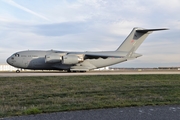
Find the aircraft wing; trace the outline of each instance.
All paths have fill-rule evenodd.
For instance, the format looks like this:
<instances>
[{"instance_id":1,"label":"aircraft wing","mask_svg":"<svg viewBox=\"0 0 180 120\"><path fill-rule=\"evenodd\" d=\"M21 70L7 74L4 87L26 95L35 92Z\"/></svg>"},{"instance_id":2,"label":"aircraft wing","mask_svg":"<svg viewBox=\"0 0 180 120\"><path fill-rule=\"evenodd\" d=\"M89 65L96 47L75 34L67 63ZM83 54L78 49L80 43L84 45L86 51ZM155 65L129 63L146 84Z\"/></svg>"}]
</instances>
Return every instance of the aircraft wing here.
<instances>
[{"instance_id":1,"label":"aircraft wing","mask_svg":"<svg viewBox=\"0 0 180 120\"><path fill-rule=\"evenodd\" d=\"M123 58L127 56L128 52L114 51L104 51L100 52L70 52L66 54L68 55L72 55L83 56L85 60L86 59L93 59L104 58L102 59L111 58Z\"/></svg>"},{"instance_id":2,"label":"aircraft wing","mask_svg":"<svg viewBox=\"0 0 180 120\"><path fill-rule=\"evenodd\" d=\"M93 59L104 58L102 59L111 58L122 58L126 56L113 55L105 54L85 54L85 59Z\"/></svg>"}]
</instances>

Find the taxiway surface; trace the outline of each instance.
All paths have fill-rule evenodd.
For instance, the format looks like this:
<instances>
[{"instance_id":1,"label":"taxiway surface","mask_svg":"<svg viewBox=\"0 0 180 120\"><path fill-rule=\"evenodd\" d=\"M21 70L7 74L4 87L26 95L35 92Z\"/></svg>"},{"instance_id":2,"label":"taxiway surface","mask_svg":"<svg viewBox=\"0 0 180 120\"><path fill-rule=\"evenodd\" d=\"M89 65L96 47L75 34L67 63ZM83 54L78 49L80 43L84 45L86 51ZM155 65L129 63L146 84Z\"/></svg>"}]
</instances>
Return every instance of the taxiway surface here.
<instances>
[{"instance_id":1,"label":"taxiway surface","mask_svg":"<svg viewBox=\"0 0 180 120\"><path fill-rule=\"evenodd\" d=\"M96 71L98 72L94 72L78 73L73 73L57 72L23 72L19 73L11 72L2 72L0 73L0 77L16 77L20 76L18 77L23 76L75 76L79 75L77 76L82 75L128 75L133 74L131 75L138 74L136 75L141 74L180 74L180 71L144 71L146 72L142 71L138 72L139 71L130 71L124 72L120 71L108 72L109 71L104 72L100 72Z\"/></svg>"},{"instance_id":2,"label":"taxiway surface","mask_svg":"<svg viewBox=\"0 0 180 120\"><path fill-rule=\"evenodd\" d=\"M179 120L180 118L180 106L178 105L170 105L168 106L154 106L136 107L117 108L104 109L90 110L73 111L69 112L61 112L46 114L33 115L16 117L4 118L1 119L4 120Z\"/></svg>"}]
</instances>

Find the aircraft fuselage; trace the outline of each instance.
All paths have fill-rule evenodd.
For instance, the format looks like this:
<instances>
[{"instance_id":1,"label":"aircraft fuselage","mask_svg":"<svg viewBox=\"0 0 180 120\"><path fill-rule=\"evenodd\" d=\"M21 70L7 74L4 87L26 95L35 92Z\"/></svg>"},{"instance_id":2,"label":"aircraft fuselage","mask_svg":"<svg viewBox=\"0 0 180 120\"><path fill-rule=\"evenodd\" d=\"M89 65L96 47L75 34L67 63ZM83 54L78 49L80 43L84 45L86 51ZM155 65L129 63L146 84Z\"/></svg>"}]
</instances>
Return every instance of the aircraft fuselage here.
<instances>
[{"instance_id":1,"label":"aircraft fuselage","mask_svg":"<svg viewBox=\"0 0 180 120\"><path fill-rule=\"evenodd\" d=\"M8 64L9 64L15 67L24 69L43 70L68 70L72 69L77 70L82 70L86 71L88 69L93 69L102 67L119 63L125 61L127 61L128 58L126 58L127 53L125 52L115 52L111 51L97 52L74 52L56 51L52 51L54 50L48 51L33 51L27 50L29 51L24 51L18 52L14 54L7 59ZM85 60L79 62L75 64L65 64L61 61L63 61L61 57L64 55L70 56L70 55L74 55L76 56L84 54L87 54L85 53L96 55L96 54L100 54L102 55L105 53L111 55L117 55L122 56L117 58L113 57L109 57L109 58L104 57L90 58L90 57L86 59L82 58ZM52 62L47 62L47 55L52 55L52 54L56 56L56 61ZM133 57L134 58L141 56L140 54L134 54ZM59 57L59 61L58 59ZM67 54L68 52L68 55Z\"/></svg>"}]
</instances>

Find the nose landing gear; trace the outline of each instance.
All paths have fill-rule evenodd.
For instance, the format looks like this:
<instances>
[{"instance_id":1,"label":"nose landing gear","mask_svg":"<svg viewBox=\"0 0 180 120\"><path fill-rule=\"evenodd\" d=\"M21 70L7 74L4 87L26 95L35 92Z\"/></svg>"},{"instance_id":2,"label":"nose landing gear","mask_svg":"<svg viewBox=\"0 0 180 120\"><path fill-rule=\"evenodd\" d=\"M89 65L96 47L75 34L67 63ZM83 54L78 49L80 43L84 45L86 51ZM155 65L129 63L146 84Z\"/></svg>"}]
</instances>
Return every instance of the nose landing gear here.
<instances>
[{"instance_id":1,"label":"nose landing gear","mask_svg":"<svg viewBox=\"0 0 180 120\"><path fill-rule=\"evenodd\" d=\"M16 70L16 73L20 73L21 71L20 70Z\"/></svg>"}]
</instances>

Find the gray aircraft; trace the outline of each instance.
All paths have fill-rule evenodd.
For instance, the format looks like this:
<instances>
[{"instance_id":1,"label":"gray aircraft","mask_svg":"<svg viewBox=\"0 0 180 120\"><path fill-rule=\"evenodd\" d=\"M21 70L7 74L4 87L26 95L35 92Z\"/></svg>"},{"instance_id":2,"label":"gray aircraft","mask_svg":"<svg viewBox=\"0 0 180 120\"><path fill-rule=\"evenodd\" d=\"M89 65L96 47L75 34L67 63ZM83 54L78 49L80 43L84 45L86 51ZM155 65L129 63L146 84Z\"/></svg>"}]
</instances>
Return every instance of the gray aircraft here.
<instances>
[{"instance_id":1,"label":"gray aircraft","mask_svg":"<svg viewBox=\"0 0 180 120\"><path fill-rule=\"evenodd\" d=\"M7 63L17 68L26 69L39 70L65 70L69 72L77 72L75 71L83 72L98 68L99 68L112 65L130 60L142 56L141 54L135 53L135 52L148 35L154 31L164 30L168 30L166 28L158 29L146 29L135 27L137 28L133 28L133 29L129 35L119 47L114 51L110 51L92 52L76 52L62 51L58 51L52 50L48 51L30 50L17 52L11 56L7 59ZM19 69L15 72L20 72L20 70Z\"/></svg>"}]
</instances>

